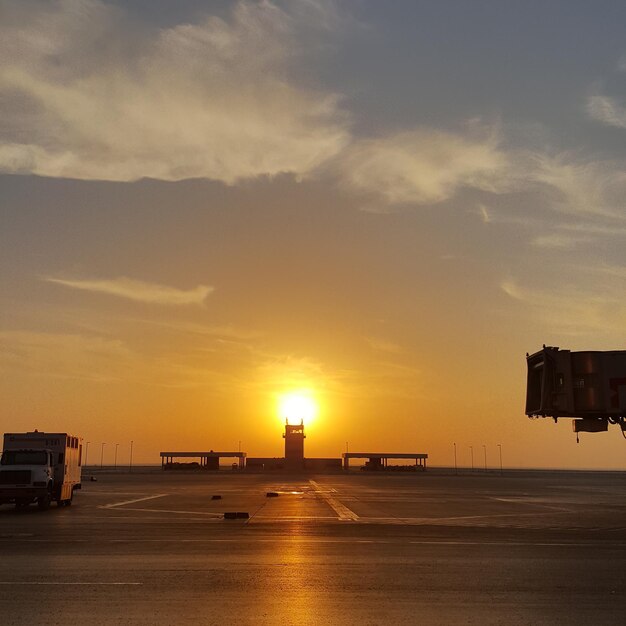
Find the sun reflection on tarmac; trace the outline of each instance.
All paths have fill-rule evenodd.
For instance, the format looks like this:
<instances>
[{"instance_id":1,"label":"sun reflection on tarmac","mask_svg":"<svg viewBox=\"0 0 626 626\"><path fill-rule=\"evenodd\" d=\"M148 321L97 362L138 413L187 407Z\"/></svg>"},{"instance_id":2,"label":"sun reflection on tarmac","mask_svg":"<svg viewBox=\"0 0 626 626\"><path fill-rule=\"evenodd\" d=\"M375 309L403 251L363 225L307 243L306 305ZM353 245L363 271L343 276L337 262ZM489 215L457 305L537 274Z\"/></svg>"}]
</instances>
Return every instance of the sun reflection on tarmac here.
<instances>
[{"instance_id":1,"label":"sun reflection on tarmac","mask_svg":"<svg viewBox=\"0 0 626 626\"><path fill-rule=\"evenodd\" d=\"M273 555L272 561L275 566L272 578L272 591L264 595L262 600L264 619L274 619L273 623L296 625L328 623L324 616L328 614L325 595L319 591L324 586L322 573L318 564L312 563L311 544L302 540L308 533L306 524L295 522L284 528L285 533L281 541L272 545Z\"/></svg>"}]
</instances>

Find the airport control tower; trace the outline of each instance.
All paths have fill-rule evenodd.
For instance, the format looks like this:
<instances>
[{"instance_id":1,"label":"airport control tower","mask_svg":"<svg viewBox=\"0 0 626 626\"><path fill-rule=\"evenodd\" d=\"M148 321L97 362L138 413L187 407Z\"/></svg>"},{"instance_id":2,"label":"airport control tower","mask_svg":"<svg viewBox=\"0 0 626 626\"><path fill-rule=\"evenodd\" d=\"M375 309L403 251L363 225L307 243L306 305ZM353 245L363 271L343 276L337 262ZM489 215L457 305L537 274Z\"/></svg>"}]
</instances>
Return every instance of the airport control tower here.
<instances>
[{"instance_id":1,"label":"airport control tower","mask_svg":"<svg viewBox=\"0 0 626 626\"><path fill-rule=\"evenodd\" d=\"M285 440L285 462L287 467L291 469L304 469L304 440L305 438L303 420L298 425L290 424L286 419L285 426L285 433L282 435Z\"/></svg>"}]
</instances>

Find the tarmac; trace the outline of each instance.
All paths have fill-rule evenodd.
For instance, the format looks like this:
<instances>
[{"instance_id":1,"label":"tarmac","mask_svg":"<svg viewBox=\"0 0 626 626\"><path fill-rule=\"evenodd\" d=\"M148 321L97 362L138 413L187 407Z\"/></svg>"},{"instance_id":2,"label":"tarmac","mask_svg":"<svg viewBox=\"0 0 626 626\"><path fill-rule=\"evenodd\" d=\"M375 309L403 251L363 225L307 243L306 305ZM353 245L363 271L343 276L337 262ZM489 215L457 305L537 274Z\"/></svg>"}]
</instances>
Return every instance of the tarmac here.
<instances>
[{"instance_id":1,"label":"tarmac","mask_svg":"<svg viewBox=\"0 0 626 626\"><path fill-rule=\"evenodd\" d=\"M249 474L230 471L199 473L158 471L138 473L93 472L97 482L85 480L71 507L19 511L7 505L0 507L0 621L5 624L416 624L623 624L626 611L626 473L563 472L447 473L441 472L372 474L364 472L320 475ZM230 519L224 519L224 513L248 514Z\"/></svg>"}]
</instances>

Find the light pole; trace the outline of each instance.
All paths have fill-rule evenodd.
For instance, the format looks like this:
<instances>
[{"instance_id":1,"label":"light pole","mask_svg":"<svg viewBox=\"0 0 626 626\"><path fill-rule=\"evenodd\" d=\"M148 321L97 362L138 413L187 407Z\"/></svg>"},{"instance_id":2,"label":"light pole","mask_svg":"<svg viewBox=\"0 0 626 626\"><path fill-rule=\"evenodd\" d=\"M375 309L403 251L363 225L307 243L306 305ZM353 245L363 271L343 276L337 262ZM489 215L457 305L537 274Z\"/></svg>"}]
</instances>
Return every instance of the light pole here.
<instances>
[{"instance_id":1,"label":"light pole","mask_svg":"<svg viewBox=\"0 0 626 626\"><path fill-rule=\"evenodd\" d=\"M114 469L118 468L117 467L117 456L119 443L116 443L115 446L114 466Z\"/></svg>"},{"instance_id":2,"label":"light pole","mask_svg":"<svg viewBox=\"0 0 626 626\"><path fill-rule=\"evenodd\" d=\"M130 453L129 468L129 472L132 472L133 453L133 442L131 439L130 446Z\"/></svg>"},{"instance_id":3,"label":"light pole","mask_svg":"<svg viewBox=\"0 0 626 626\"><path fill-rule=\"evenodd\" d=\"M88 453L89 446L90 442L88 441L86 442L85 453L85 460L84 464L85 468L87 467Z\"/></svg>"},{"instance_id":4,"label":"light pole","mask_svg":"<svg viewBox=\"0 0 626 626\"><path fill-rule=\"evenodd\" d=\"M473 450L473 446L468 446L470 447L471 457L471 468L473 472L474 470L474 463Z\"/></svg>"},{"instance_id":5,"label":"light pole","mask_svg":"<svg viewBox=\"0 0 626 626\"><path fill-rule=\"evenodd\" d=\"M459 474L458 473L457 466L457 455L456 444L454 441L453 445L454 449L454 463L455 475Z\"/></svg>"},{"instance_id":6,"label":"light pole","mask_svg":"<svg viewBox=\"0 0 626 626\"><path fill-rule=\"evenodd\" d=\"M104 441L101 445L101 470L103 467L103 455L104 447L106 444Z\"/></svg>"},{"instance_id":7,"label":"light pole","mask_svg":"<svg viewBox=\"0 0 626 626\"><path fill-rule=\"evenodd\" d=\"M502 456L502 446L501 444L497 444L497 445L499 449L500 467L500 471L501 475L503 473Z\"/></svg>"},{"instance_id":8,"label":"light pole","mask_svg":"<svg viewBox=\"0 0 626 626\"><path fill-rule=\"evenodd\" d=\"M486 449L486 445L483 445L484 453L484 465L485 473L487 470L487 458Z\"/></svg>"}]
</instances>

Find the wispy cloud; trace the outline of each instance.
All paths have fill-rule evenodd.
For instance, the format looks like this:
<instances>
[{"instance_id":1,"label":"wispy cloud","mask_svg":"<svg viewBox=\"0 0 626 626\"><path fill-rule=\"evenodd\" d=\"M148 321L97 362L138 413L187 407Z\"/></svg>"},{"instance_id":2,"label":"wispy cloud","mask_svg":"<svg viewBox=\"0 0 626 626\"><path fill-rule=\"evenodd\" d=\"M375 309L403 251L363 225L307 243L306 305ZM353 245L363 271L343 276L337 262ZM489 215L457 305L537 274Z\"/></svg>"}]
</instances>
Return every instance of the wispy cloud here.
<instances>
[{"instance_id":1,"label":"wispy cloud","mask_svg":"<svg viewBox=\"0 0 626 626\"><path fill-rule=\"evenodd\" d=\"M201 285L189 290L183 290L167 286L130 279L125 277L121 277L113 279L98 279L76 280L51 277L45 277L44 280L70 288L111 295L139 302L174 306L202 304L209 294L213 291L212 287Z\"/></svg>"},{"instance_id":2,"label":"wispy cloud","mask_svg":"<svg viewBox=\"0 0 626 626\"><path fill-rule=\"evenodd\" d=\"M371 398L375 397L414 398L423 396L423 372L411 366L388 361L372 360L365 367L343 368L306 357L296 357L288 355L274 355L260 362L250 379L243 385L276 392L289 388L315 389L317 392L333 394L346 397Z\"/></svg>"},{"instance_id":3,"label":"wispy cloud","mask_svg":"<svg viewBox=\"0 0 626 626\"><path fill-rule=\"evenodd\" d=\"M227 19L211 15L194 24L184 24L154 32L132 24L122 10L95 0L56 1L48 3L28 3L12 0L4 3L0 34L0 55L4 62L0 75L0 95L3 101L3 120L0 126L0 171L66 178L132 181L146 176L170 181L199 176L231 184L241 179L288 172L302 177L339 151L347 141L346 119L334 94L316 91L289 78L291 60L299 54L302 31L313 27L316 19L323 28L333 24L334 14L329 3L300 0L283 9L270 2L237 1Z\"/></svg>"},{"instance_id":4,"label":"wispy cloud","mask_svg":"<svg viewBox=\"0 0 626 626\"><path fill-rule=\"evenodd\" d=\"M41 377L64 378L87 380L94 382L108 382L124 380L130 371L136 370L138 364L136 356L125 345L122 341L93 335L31 331L0 331L0 348L3 354L0 370L10 374L17 370Z\"/></svg>"},{"instance_id":5,"label":"wispy cloud","mask_svg":"<svg viewBox=\"0 0 626 626\"><path fill-rule=\"evenodd\" d=\"M615 272L611 272L605 267L595 269L596 280L590 280L588 284L578 285L563 284L550 289L521 286L515 279L509 279L501 283L501 288L508 296L517 301L518 306L525 306L525 314L540 323L541 328L547 333L566 336L622 336L626 318L626 304L622 296L626 283L626 273L617 268ZM603 281L600 275L603 271L606 275Z\"/></svg>"},{"instance_id":6,"label":"wispy cloud","mask_svg":"<svg viewBox=\"0 0 626 626\"><path fill-rule=\"evenodd\" d=\"M478 210L484 224L485 223L486 224L491 222L492 220L491 216L485 205L481 204L480 206L479 204Z\"/></svg>"},{"instance_id":7,"label":"wispy cloud","mask_svg":"<svg viewBox=\"0 0 626 626\"><path fill-rule=\"evenodd\" d=\"M626 57L622 57L617 65L617 72L622 73L622 75L618 77L613 86L621 84L621 99L613 95L608 95L596 87L593 94L588 97L586 103L586 109L591 118L610 126L620 128L626 128L626 102L624 99L624 86L623 73L626 72Z\"/></svg>"},{"instance_id":8,"label":"wispy cloud","mask_svg":"<svg viewBox=\"0 0 626 626\"><path fill-rule=\"evenodd\" d=\"M125 384L153 386L167 388L218 387L232 385L232 376L225 372L223 367L208 369L205 362L201 368L189 364L189 358L182 358L178 355L169 353L147 354L130 349L124 341L91 334L13 330L0 332L0 346L3 356L0 366L0 373L12 375L18 372L39 378L77 380L100 384Z\"/></svg>"},{"instance_id":9,"label":"wispy cloud","mask_svg":"<svg viewBox=\"0 0 626 626\"><path fill-rule=\"evenodd\" d=\"M594 95L589 98L587 104L587 110L591 117L605 124L620 128L626 128L626 107L622 106L616 99L608 96L600 95Z\"/></svg>"},{"instance_id":10,"label":"wispy cloud","mask_svg":"<svg viewBox=\"0 0 626 626\"><path fill-rule=\"evenodd\" d=\"M590 241L593 237L563 232L551 232L553 233L537 235L532 239L531 244L536 247L545 248L571 249L577 246L578 244Z\"/></svg>"},{"instance_id":11,"label":"wispy cloud","mask_svg":"<svg viewBox=\"0 0 626 626\"><path fill-rule=\"evenodd\" d=\"M214 338L218 340L223 340L237 342L245 342L257 339L262 335L259 331L248 329L235 327L231 325L208 325L182 321L165 321L159 320L126 318L144 325L150 325L157 326L172 332Z\"/></svg>"},{"instance_id":12,"label":"wispy cloud","mask_svg":"<svg viewBox=\"0 0 626 626\"><path fill-rule=\"evenodd\" d=\"M534 154L528 176L529 181L541 184L555 191L558 195L552 199L550 206L563 213L584 217L597 216L622 221L626 220L624 200L626 196L626 172L622 163L603 160L585 159L577 155L565 153L554 156L543 154Z\"/></svg>"},{"instance_id":13,"label":"wispy cloud","mask_svg":"<svg viewBox=\"0 0 626 626\"><path fill-rule=\"evenodd\" d=\"M398 345L392 342L382 339L374 337L366 337L366 341L372 350L379 352L387 353L392 354L398 354L402 352L402 348Z\"/></svg>"},{"instance_id":14,"label":"wispy cloud","mask_svg":"<svg viewBox=\"0 0 626 626\"><path fill-rule=\"evenodd\" d=\"M467 187L496 192L502 190L506 181L503 176L507 163L507 156L498 149L498 142L493 132L481 137L465 136L444 131L421 128L412 131L379 138L357 141L348 148L340 164L342 180L349 189L379 198L386 204L429 204L441 202L450 198L461 188Z\"/></svg>"}]
</instances>

